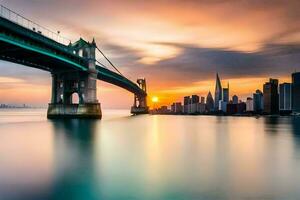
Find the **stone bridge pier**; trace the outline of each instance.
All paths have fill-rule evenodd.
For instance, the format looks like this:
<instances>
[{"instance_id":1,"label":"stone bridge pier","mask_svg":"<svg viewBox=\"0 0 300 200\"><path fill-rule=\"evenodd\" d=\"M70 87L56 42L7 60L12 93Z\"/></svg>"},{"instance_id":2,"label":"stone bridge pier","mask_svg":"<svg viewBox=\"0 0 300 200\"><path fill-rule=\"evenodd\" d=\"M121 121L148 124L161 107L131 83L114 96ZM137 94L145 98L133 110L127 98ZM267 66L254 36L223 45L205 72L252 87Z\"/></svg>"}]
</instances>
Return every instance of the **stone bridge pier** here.
<instances>
[{"instance_id":1,"label":"stone bridge pier","mask_svg":"<svg viewBox=\"0 0 300 200\"><path fill-rule=\"evenodd\" d=\"M149 112L149 107L147 105L147 95L137 95L135 93L134 98L134 103L132 107L131 108L131 113L135 115L142 114L148 114ZM146 94L146 80L144 79L138 79L137 82L139 86L145 93Z\"/></svg>"},{"instance_id":2,"label":"stone bridge pier","mask_svg":"<svg viewBox=\"0 0 300 200\"><path fill-rule=\"evenodd\" d=\"M57 70L52 72L52 94L51 103L49 103L47 115L48 118L96 118L101 119L102 116L100 104L97 99L97 75L95 59L95 51L96 45L93 39L92 43L85 42L85 41L81 39L75 43L71 46L75 54L76 54L87 59L88 65L88 71L84 72L74 70L66 71L61 71Z\"/></svg>"}]
</instances>

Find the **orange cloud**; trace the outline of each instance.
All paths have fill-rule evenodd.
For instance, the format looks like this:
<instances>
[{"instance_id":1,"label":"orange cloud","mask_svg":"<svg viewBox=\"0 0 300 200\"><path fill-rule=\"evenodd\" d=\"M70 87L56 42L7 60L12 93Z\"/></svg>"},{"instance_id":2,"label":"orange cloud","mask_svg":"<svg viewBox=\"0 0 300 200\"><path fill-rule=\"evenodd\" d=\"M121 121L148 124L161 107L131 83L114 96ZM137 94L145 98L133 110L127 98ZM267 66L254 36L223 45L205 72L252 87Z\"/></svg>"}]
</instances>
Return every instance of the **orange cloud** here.
<instances>
[{"instance_id":1,"label":"orange cloud","mask_svg":"<svg viewBox=\"0 0 300 200\"><path fill-rule=\"evenodd\" d=\"M53 0L50 4L44 1L24 2L17 0L6 0L7 6L54 30L60 30L62 35L69 37L74 41L81 37L89 39L96 37L98 46L104 49L125 75L134 80L140 76L147 76L149 96L156 95L160 97L160 104L181 100L183 95L190 95L194 93L206 96L208 90L214 91L214 81L211 76L217 71L222 72L231 86L231 92L244 97L250 95L257 88L261 88L266 79L257 77L279 76L283 81L292 68L299 68L299 52L295 46L284 48L286 44L296 45L300 42L299 13L300 4L298 0L278 1L238 1L234 0L222 1L183 1L177 0L171 1L157 0L151 1L105 0L101 1ZM15 73L0 72L0 102L41 103L48 103L50 99L50 81L41 85L20 79L20 74L16 69ZM110 107L118 106L128 108L132 103L133 95L124 90L100 82L98 94L99 99L102 105ZM283 45L275 48L267 45L279 44Z\"/></svg>"}]
</instances>

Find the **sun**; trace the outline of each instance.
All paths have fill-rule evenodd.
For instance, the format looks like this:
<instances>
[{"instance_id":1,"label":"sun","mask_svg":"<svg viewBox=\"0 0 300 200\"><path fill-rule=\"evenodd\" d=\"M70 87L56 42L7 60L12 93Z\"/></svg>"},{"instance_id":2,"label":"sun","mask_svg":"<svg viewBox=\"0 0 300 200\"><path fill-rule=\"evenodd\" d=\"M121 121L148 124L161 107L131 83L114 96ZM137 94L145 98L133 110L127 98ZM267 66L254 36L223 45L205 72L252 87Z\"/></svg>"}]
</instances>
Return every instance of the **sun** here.
<instances>
[{"instance_id":1,"label":"sun","mask_svg":"<svg viewBox=\"0 0 300 200\"><path fill-rule=\"evenodd\" d=\"M152 98L152 102L154 102L154 103L158 102L158 97L157 96L153 96Z\"/></svg>"}]
</instances>

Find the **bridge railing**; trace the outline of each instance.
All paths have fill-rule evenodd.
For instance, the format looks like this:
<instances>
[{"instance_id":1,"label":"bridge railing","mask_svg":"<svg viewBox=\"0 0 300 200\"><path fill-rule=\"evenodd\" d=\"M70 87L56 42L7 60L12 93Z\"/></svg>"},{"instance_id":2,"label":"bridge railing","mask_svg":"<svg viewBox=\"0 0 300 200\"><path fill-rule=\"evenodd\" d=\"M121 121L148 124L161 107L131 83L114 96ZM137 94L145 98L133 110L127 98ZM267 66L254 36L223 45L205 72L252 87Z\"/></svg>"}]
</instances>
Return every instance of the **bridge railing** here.
<instances>
[{"instance_id":1,"label":"bridge railing","mask_svg":"<svg viewBox=\"0 0 300 200\"><path fill-rule=\"evenodd\" d=\"M50 39L55 40L55 41L65 45L68 45L71 41L68 39L60 35L59 31L57 32L52 31L24 17L17 13L2 5L0 5L0 16L21 26L37 33L47 37Z\"/></svg>"}]
</instances>

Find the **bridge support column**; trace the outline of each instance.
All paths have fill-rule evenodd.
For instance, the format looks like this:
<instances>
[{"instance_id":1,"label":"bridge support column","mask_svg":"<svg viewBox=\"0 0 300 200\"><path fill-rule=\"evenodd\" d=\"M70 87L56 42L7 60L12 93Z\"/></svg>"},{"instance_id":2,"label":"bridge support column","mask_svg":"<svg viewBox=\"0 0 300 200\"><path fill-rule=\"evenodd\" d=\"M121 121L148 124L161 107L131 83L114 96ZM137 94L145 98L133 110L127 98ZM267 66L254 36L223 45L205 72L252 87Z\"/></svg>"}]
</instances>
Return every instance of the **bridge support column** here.
<instances>
[{"instance_id":1,"label":"bridge support column","mask_svg":"<svg viewBox=\"0 0 300 200\"><path fill-rule=\"evenodd\" d=\"M144 79L138 79L137 82L140 88L144 91L145 91L145 95L139 95L135 94L134 97L134 103L132 107L131 108L131 113L135 115L142 114L148 114L149 112L149 107L147 105L146 85L146 80Z\"/></svg>"},{"instance_id":2,"label":"bridge support column","mask_svg":"<svg viewBox=\"0 0 300 200\"><path fill-rule=\"evenodd\" d=\"M48 112L47 114L48 118L98 118L98 119L102 117L101 111L101 107L96 97L96 80L92 74L83 72L71 72L66 73L58 73L52 75L52 97L51 102L48 107Z\"/></svg>"},{"instance_id":3,"label":"bridge support column","mask_svg":"<svg viewBox=\"0 0 300 200\"><path fill-rule=\"evenodd\" d=\"M85 43L79 40L80 45L77 43L78 46L74 47L74 51L82 56L87 58L88 66L88 71L85 72L81 71L70 71L66 72L56 71L52 72L52 95L51 102L48 107L47 118L94 118L101 119L102 116L100 104L97 99L97 73L95 67L95 43Z\"/></svg>"}]
</instances>

